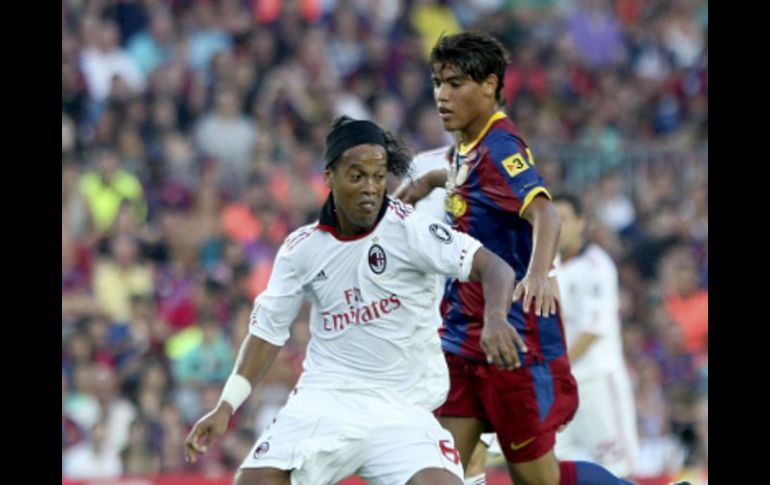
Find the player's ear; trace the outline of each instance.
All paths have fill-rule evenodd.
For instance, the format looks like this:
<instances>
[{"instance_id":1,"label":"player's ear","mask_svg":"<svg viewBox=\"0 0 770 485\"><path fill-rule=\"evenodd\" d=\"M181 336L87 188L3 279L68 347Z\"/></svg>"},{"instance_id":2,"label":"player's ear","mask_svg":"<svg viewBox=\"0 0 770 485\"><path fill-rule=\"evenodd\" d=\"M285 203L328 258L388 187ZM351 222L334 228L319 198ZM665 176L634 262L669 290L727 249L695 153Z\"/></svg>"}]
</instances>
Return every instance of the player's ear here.
<instances>
[{"instance_id":1,"label":"player's ear","mask_svg":"<svg viewBox=\"0 0 770 485\"><path fill-rule=\"evenodd\" d=\"M482 82L483 93L485 96L489 96L494 97L496 93L497 87L499 83L499 80L496 74L492 73Z\"/></svg>"},{"instance_id":2,"label":"player's ear","mask_svg":"<svg viewBox=\"0 0 770 485\"><path fill-rule=\"evenodd\" d=\"M326 184L328 188L332 189L332 182L333 172L332 168L326 168L324 171L324 179Z\"/></svg>"}]
</instances>

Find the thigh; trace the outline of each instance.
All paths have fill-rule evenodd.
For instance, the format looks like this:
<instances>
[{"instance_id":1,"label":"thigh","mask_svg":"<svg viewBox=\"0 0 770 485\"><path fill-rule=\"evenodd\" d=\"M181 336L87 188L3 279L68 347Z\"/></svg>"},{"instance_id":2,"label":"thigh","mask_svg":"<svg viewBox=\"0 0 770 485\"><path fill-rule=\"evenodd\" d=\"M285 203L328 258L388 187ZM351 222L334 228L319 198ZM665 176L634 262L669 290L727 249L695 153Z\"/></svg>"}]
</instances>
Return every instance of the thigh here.
<instances>
[{"instance_id":1,"label":"thigh","mask_svg":"<svg viewBox=\"0 0 770 485\"><path fill-rule=\"evenodd\" d=\"M399 408L398 413L410 415L412 419L405 419L402 425L384 427L373 429L367 442L363 464L357 472L371 485L403 485L412 479L423 480L427 477L443 477L449 475L455 476L461 482L463 477L462 464L459 452L455 448L453 439L450 433L439 425L438 421L428 412L420 408L414 407L410 409ZM458 483L454 481L437 481L434 483ZM430 483L424 481L414 483Z\"/></svg>"},{"instance_id":2,"label":"thigh","mask_svg":"<svg viewBox=\"0 0 770 485\"><path fill-rule=\"evenodd\" d=\"M453 417L474 418L485 422L487 418L479 393L479 378L477 374L478 364L450 353L444 353L449 372L450 384L449 393L446 400L434 413L439 417Z\"/></svg>"},{"instance_id":3,"label":"thigh","mask_svg":"<svg viewBox=\"0 0 770 485\"><path fill-rule=\"evenodd\" d=\"M261 468L243 469L237 470L233 485L291 485L290 475L288 471L275 468Z\"/></svg>"},{"instance_id":4,"label":"thigh","mask_svg":"<svg viewBox=\"0 0 770 485\"><path fill-rule=\"evenodd\" d=\"M347 420L356 410L346 409L346 399L335 391L327 390L300 389L278 414L275 420L261 435L241 465L242 470L271 468L291 472L292 483L334 483L354 473L360 462L360 450L365 441L366 431L355 421ZM336 409L338 413L329 413L328 409Z\"/></svg>"},{"instance_id":5,"label":"thigh","mask_svg":"<svg viewBox=\"0 0 770 485\"><path fill-rule=\"evenodd\" d=\"M484 427L484 423L476 418L448 417L439 417L438 419L441 426L450 432L453 438L455 447L459 452L464 467L467 467L470 462L474 450L478 442Z\"/></svg>"},{"instance_id":6,"label":"thigh","mask_svg":"<svg viewBox=\"0 0 770 485\"><path fill-rule=\"evenodd\" d=\"M517 463L508 463L509 472L513 481L516 485L559 485L560 481L560 475L559 464L552 450L533 460Z\"/></svg>"},{"instance_id":7,"label":"thigh","mask_svg":"<svg viewBox=\"0 0 770 485\"><path fill-rule=\"evenodd\" d=\"M463 464L467 465L481 433L487 425L488 418L481 400L478 371L478 364L450 353L445 353L450 376L450 390L446 401L434 413L443 427L450 431L454 439L455 445L460 452Z\"/></svg>"},{"instance_id":8,"label":"thigh","mask_svg":"<svg viewBox=\"0 0 770 485\"><path fill-rule=\"evenodd\" d=\"M461 478L445 469L429 468L420 471L411 478L407 483L407 485L462 485L463 481Z\"/></svg>"},{"instance_id":9,"label":"thigh","mask_svg":"<svg viewBox=\"0 0 770 485\"><path fill-rule=\"evenodd\" d=\"M490 366L486 368L487 375L483 380L482 399L492 426L496 432L501 450L509 463L520 463L534 461L553 449L555 440L556 429L571 420L577 407L577 387L565 356L564 361L536 364L530 367L513 370L503 370Z\"/></svg>"}]
</instances>

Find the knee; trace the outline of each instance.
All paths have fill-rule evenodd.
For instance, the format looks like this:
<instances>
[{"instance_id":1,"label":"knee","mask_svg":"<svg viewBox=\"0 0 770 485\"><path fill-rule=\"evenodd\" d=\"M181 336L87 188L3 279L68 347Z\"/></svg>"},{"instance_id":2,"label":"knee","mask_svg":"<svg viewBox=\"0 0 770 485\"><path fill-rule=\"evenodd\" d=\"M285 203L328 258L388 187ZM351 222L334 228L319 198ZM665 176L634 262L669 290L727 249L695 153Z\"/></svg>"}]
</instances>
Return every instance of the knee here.
<instances>
[{"instance_id":1,"label":"knee","mask_svg":"<svg viewBox=\"0 0 770 485\"><path fill-rule=\"evenodd\" d=\"M413 476L407 483L407 485L462 485L462 480L455 474L445 469L435 468L428 468L420 471Z\"/></svg>"}]
</instances>

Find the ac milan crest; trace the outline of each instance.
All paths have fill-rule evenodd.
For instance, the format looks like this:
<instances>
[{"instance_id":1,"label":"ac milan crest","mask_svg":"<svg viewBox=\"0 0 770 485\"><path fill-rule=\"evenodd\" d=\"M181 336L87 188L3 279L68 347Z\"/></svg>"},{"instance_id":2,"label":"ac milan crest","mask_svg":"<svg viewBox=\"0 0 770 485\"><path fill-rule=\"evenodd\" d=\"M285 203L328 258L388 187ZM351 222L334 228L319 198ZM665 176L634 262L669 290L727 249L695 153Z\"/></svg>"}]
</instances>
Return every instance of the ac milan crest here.
<instances>
[{"instance_id":1,"label":"ac milan crest","mask_svg":"<svg viewBox=\"0 0 770 485\"><path fill-rule=\"evenodd\" d=\"M375 274L381 274L385 270L387 262L385 253L382 247L375 243L370 249L368 255L368 262L371 269Z\"/></svg>"}]
</instances>

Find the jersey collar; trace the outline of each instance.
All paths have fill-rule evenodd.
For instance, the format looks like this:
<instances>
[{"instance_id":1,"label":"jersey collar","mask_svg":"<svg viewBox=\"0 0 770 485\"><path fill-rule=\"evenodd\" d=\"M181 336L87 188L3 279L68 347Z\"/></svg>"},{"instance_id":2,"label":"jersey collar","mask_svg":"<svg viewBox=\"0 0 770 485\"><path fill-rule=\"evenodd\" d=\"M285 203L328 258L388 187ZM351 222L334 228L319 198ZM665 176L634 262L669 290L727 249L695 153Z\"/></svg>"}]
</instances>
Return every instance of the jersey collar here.
<instances>
[{"instance_id":1,"label":"jersey collar","mask_svg":"<svg viewBox=\"0 0 770 485\"><path fill-rule=\"evenodd\" d=\"M485 136L495 122L499 120L507 117L503 111L497 111L490 117L485 126L478 135L475 140L467 144L460 143L458 149L459 153L464 156L467 155L470 150L479 143L481 139Z\"/></svg>"},{"instance_id":2,"label":"jersey collar","mask_svg":"<svg viewBox=\"0 0 770 485\"><path fill-rule=\"evenodd\" d=\"M387 195L384 196L382 205L375 222L367 231L353 236L344 236L338 233L337 228L337 220L336 211L333 198L333 194L330 192L328 197L322 208L319 220L318 229L329 233L337 239L341 241L354 241L365 237L372 233L384 216L389 203L389 199Z\"/></svg>"}]
</instances>

